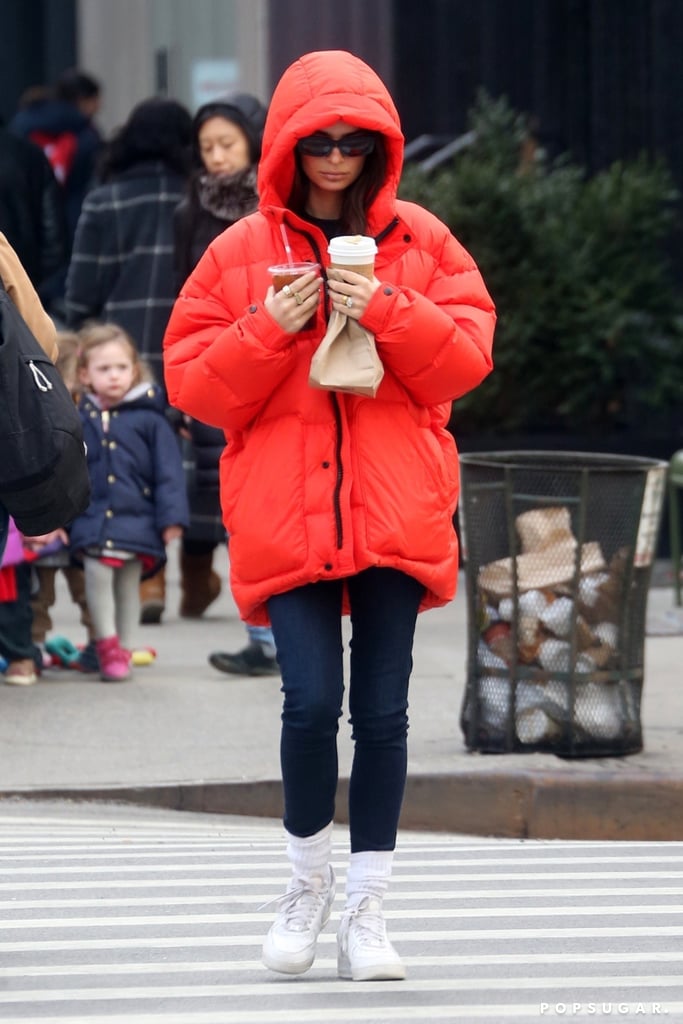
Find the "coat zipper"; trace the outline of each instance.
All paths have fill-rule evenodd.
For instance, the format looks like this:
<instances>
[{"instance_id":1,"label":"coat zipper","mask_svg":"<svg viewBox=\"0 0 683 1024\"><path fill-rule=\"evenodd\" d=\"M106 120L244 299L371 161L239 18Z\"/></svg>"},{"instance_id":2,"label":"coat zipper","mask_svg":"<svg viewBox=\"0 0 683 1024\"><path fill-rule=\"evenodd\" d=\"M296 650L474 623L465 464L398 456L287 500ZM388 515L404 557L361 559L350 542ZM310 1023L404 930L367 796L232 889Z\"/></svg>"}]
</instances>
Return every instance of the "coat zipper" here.
<instances>
[{"instance_id":1,"label":"coat zipper","mask_svg":"<svg viewBox=\"0 0 683 1024\"><path fill-rule=\"evenodd\" d=\"M340 498L341 489L344 475L342 457L342 420L338 397L333 390L330 394L335 421L337 442L335 451L336 477L333 500L335 520L337 549L340 550L343 546L343 527Z\"/></svg>"},{"instance_id":2,"label":"coat zipper","mask_svg":"<svg viewBox=\"0 0 683 1024\"><path fill-rule=\"evenodd\" d=\"M332 405L336 429L335 461L336 467L336 477L333 498L333 506L335 522L337 550L341 550L343 546L343 524L340 497L344 474L342 458L342 449L343 427L341 412L338 398L335 392L330 392L330 398ZM323 270L322 256L315 238L307 232L289 223L289 228L305 238L309 243L317 261ZM376 238L377 243L391 233L400 222L396 216ZM324 280L324 307L326 323L330 320L330 303L327 285Z\"/></svg>"},{"instance_id":3,"label":"coat zipper","mask_svg":"<svg viewBox=\"0 0 683 1024\"><path fill-rule=\"evenodd\" d=\"M316 262L320 265L322 271L324 271L324 266L320 249L315 238L307 232L299 227L288 224L289 229L305 238L310 245L315 257ZM323 273L323 285L324 305L325 319L328 323L330 314L330 305L327 284L325 275Z\"/></svg>"},{"instance_id":4,"label":"coat zipper","mask_svg":"<svg viewBox=\"0 0 683 1024\"><path fill-rule=\"evenodd\" d=\"M343 526L340 497L344 473L341 453L342 449L343 426L341 412L337 396L334 392L330 392L330 399L332 406L336 431L335 459L336 471L335 485L333 495L333 511L334 515L337 549L341 550L343 546ZM315 238L307 232L295 226L288 225L291 230L304 237L309 243L317 261L323 270L324 266L321 253ZM326 282L323 275L324 312L326 322L329 322L330 312L330 305L329 294Z\"/></svg>"}]
</instances>

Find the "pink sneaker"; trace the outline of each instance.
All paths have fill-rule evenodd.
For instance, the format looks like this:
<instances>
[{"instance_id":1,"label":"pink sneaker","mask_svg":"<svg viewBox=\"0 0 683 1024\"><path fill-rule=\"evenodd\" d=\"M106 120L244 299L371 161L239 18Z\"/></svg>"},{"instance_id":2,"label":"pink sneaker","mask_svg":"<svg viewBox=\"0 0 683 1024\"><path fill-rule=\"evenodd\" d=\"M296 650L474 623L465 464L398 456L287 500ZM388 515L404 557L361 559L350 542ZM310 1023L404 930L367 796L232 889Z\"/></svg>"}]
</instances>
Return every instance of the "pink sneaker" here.
<instances>
[{"instance_id":1,"label":"pink sneaker","mask_svg":"<svg viewBox=\"0 0 683 1024\"><path fill-rule=\"evenodd\" d=\"M131 678L130 663L131 656L129 651L121 647L117 636L113 636L103 639L97 640L95 644L100 667L100 678L104 681L118 682L127 680Z\"/></svg>"}]
</instances>

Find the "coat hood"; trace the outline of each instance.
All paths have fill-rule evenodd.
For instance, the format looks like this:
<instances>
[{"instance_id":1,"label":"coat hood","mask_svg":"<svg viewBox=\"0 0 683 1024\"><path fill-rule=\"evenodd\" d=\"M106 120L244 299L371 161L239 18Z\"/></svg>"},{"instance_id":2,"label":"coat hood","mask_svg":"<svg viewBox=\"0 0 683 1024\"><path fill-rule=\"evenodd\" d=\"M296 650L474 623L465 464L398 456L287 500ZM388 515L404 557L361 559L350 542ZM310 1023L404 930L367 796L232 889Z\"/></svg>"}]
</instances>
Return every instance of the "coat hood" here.
<instances>
[{"instance_id":1,"label":"coat hood","mask_svg":"<svg viewBox=\"0 0 683 1024\"><path fill-rule=\"evenodd\" d=\"M88 119L72 104L59 100L47 100L32 105L19 111L10 122L10 130L21 136L26 136L33 132L41 132L48 135L56 135L68 132L78 134L86 129L89 125Z\"/></svg>"},{"instance_id":2,"label":"coat hood","mask_svg":"<svg viewBox=\"0 0 683 1024\"><path fill-rule=\"evenodd\" d=\"M258 187L261 208L286 206L294 178L295 169L294 148L298 139L329 127L341 119L355 126L381 133L384 137L387 156L387 173L385 186L373 204L376 213L378 207L387 207L386 214L392 211L402 169L404 141L397 110L386 87L374 70L357 57L345 51L330 50L308 53L297 60L284 72L273 94L264 129L262 158L259 166Z\"/></svg>"},{"instance_id":3,"label":"coat hood","mask_svg":"<svg viewBox=\"0 0 683 1024\"><path fill-rule=\"evenodd\" d=\"M133 386L116 406L112 407L117 410L126 409L145 409L165 415L166 403L162 390L156 383L149 380L145 380ZM89 408L94 407L98 410L102 410L102 403L99 397L92 392L86 391L83 395L80 404L81 408Z\"/></svg>"}]
</instances>

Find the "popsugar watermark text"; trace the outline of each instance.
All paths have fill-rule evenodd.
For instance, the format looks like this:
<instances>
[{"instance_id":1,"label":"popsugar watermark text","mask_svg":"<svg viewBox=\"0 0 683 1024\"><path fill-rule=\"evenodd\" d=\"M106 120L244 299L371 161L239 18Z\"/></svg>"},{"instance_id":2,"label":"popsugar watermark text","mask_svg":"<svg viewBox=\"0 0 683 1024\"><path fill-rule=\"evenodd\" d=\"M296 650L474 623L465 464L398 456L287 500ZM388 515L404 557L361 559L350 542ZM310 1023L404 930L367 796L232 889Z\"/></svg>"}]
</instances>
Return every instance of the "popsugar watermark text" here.
<instances>
[{"instance_id":1,"label":"popsugar watermark text","mask_svg":"<svg viewBox=\"0 0 683 1024\"><path fill-rule=\"evenodd\" d=\"M639 1017L643 1018L661 1016L668 1016L668 1011L665 1005L657 1002L647 1003L638 1002L630 1003L618 1001L619 1002L576 1002L540 1003L540 1015L560 1017L587 1016Z\"/></svg>"}]
</instances>

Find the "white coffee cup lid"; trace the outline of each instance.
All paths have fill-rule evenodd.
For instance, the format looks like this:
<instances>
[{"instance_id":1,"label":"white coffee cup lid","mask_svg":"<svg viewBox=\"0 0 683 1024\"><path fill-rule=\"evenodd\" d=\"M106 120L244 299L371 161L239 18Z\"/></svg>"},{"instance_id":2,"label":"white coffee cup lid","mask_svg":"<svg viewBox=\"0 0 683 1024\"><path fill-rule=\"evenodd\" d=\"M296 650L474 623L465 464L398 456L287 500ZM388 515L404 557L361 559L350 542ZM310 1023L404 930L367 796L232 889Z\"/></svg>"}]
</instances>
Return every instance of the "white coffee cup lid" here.
<instances>
[{"instance_id":1,"label":"white coffee cup lid","mask_svg":"<svg viewBox=\"0 0 683 1024\"><path fill-rule=\"evenodd\" d=\"M328 246L328 253L333 263L342 263L348 265L363 265L374 261L377 251L377 247L373 238L369 236L352 235L338 236L331 239Z\"/></svg>"}]
</instances>

